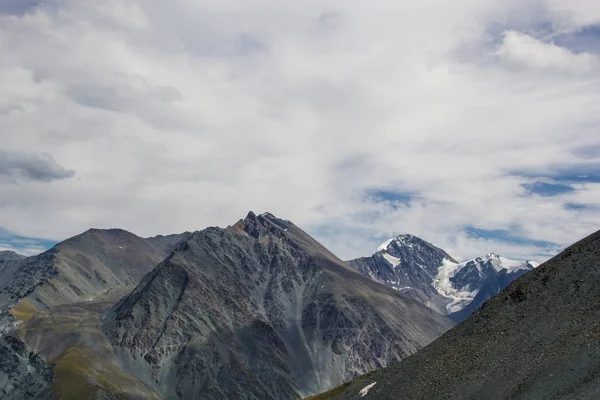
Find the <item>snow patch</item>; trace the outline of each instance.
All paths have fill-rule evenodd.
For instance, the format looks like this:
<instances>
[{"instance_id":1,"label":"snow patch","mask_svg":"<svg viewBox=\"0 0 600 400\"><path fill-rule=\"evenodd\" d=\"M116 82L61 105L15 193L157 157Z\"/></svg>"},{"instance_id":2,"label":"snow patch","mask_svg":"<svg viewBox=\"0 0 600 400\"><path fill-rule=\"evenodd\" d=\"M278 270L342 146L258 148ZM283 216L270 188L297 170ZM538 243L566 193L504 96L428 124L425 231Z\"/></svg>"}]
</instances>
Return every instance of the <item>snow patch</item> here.
<instances>
[{"instance_id":1,"label":"snow patch","mask_svg":"<svg viewBox=\"0 0 600 400\"><path fill-rule=\"evenodd\" d=\"M375 386L377 382L372 382L374 383L369 384L359 391L359 395L360 393L361 397L363 397L367 395L370 389L371 389Z\"/></svg>"},{"instance_id":2,"label":"snow patch","mask_svg":"<svg viewBox=\"0 0 600 400\"><path fill-rule=\"evenodd\" d=\"M467 263L462 263L458 264L444 258L442 265L439 267L438 274L434 280L433 283L434 288L443 296L452 299L451 303L446 306L448 313L456 312L461 310L471 302L472 302L479 290L469 291L459 290L455 288L450 280Z\"/></svg>"},{"instance_id":3,"label":"snow patch","mask_svg":"<svg viewBox=\"0 0 600 400\"><path fill-rule=\"evenodd\" d=\"M513 272L521 269L527 270L531 268L527 262L513 260L491 253L486 256L485 262L489 261L495 270L499 272L504 269L509 272Z\"/></svg>"},{"instance_id":4,"label":"snow patch","mask_svg":"<svg viewBox=\"0 0 600 400\"><path fill-rule=\"evenodd\" d=\"M395 238L391 238L380 245L377 249L375 253L380 252L378 251L386 250L389 245Z\"/></svg>"},{"instance_id":5,"label":"snow patch","mask_svg":"<svg viewBox=\"0 0 600 400\"><path fill-rule=\"evenodd\" d=\"M391 264L393 268L397 267L400 263L400 259L391 255L387 253L384 253L383 256L386 260L387 262Z\"/></svg>"},{"instance_id":6,"label":"snow patch","mask_svg":"<svg viewBox=\"0 0 600 400\"><path fill-rule=\"evenodd\" d=\"M507 258L503 257L499 256L501 257L498 257L500 261L500 265L501 265L503 269L507 269L510 272L519 270L523 269L528 270L530 266L527 262L511 260Z\"/></svg>"},{"instance_id":7,"label":"snow patch","mask_svg":"<svg viewBox=\"0 0 600 400\"><path fill-rule=\"evenodd\" d=\"M456 312L461 310L473 301L479 290L478 288L472 291L466 290L461 290L454 287L450 279L456 275L460 270L468 264L473 263L481 276L483 270L483 266L489 263L496 272L504 270L510 273L520 270L527 270L531 269L532 264L525 262L512 260L489 252L485 257L480 257L464 262L457 264L446 259L443 260L443 264L438 268L438 274L432 283L433 287L437 290L439 294L452 300L451 303L446 306L448 313Z\"/></svg>"}]
</instances>

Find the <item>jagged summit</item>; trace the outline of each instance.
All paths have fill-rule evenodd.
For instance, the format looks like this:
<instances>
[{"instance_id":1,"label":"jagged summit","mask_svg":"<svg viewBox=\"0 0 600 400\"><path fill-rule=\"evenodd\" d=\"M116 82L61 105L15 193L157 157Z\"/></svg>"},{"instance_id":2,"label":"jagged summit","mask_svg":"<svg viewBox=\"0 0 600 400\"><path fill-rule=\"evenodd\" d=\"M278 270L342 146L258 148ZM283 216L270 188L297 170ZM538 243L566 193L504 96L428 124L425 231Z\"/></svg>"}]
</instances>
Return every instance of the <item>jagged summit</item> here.
<instances>
[{"instance_id":1,"label":"jagged summit","mask_svg":"<svg viewBox=\"0 0 600 400\"><path fill-rule=\"evenodd\" d=\"M291 228L295 228L295 225L289 221L280 219L268 212L257 215L252 211L250 211L245 218L237 222L233 227L239 231L243 231L253 237L257 238L269 234L281 234L278 230L286 231Z\"/></svg>"},{"instance_id":2,"label":"jagged summit","mask_svg":"<svg viewBox=\"0 0 600 400\"><path fill-rule=\"evenodd\" d=\"M413 249L420 248L429 249L437 253L445 255L444 257L453 262L457 262L443 250L424 240L412 234L401 234L397 236L389 239L381 244L374 253L375 254L382 252L394 253L403 248Z\"/></svg>"},{"instance_id":3,"label":"jagged summit","mask_svg":"<svg viewBox=\"0 0 600 400\"><path fill-rule=\"evenodd\" d=\"M401 234L387 240L384 242L379 246L378 247L374 253L376 253L380 251L384 251L386 250L395 243L397 245L401 245L407 243L408 243L414 238L421 240L415 236L410 234Z\"/></svg>"}]
</instances>

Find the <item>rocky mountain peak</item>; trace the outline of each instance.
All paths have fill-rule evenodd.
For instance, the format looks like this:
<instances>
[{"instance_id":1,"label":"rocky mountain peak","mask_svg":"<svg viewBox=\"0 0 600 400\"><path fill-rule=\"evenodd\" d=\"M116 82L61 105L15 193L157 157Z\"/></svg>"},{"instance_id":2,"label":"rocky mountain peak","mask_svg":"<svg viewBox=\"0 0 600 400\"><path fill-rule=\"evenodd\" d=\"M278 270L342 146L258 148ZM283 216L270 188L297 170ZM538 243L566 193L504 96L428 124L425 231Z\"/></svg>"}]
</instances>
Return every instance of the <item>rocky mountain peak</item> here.
<instances>
[{"instance_id":1,"label":"rocky mountain peak","mask_svg":"<svg viewBox=\"0 0 600 400\"><path fill-rule=\"evenodd\" d=\"M396 256L400 255L403 253L411 253L420 252L435 254L456 263L456 262L451 256L441 249L422 239L412 234L401 234L386 241L379 246L374 254L377 254L383 252Z\"/></svg>"},{"instance_id":2,"label":"rocky mountain peak","mask_svg":"<svg viewBox=\"0 0 600 400\"><path fill-rule=\"evenodd\" d=\"M425 345L452 325L449 320L419 304L350 270L345 264L294 224L267 213L258 215L250 211L246 217L227 229L208 228L187 239L185 251L177 251L147 274L136 288L109 311L104 321L103 329L133 375L166 397L175 392L184 398L228 398L295 399L327 389L362 372L398 361ZM365 338L355 332L366 332Z\"/></svg>"},{"instance_id":3,"label":"rocky mountain peak","mask_svg":"<svg viewBox=\"0 0 600 400\"><path fill-rule=\"evenodd\" d=\"M268 212L257 215L252 211L250 211L244 219L237 222L233 227L239 231L242 231L257 239L272 234L276 236L280 236L282 230L285 231L294 226L290 221L280 219Z\"/></svg>"}]
</instances>

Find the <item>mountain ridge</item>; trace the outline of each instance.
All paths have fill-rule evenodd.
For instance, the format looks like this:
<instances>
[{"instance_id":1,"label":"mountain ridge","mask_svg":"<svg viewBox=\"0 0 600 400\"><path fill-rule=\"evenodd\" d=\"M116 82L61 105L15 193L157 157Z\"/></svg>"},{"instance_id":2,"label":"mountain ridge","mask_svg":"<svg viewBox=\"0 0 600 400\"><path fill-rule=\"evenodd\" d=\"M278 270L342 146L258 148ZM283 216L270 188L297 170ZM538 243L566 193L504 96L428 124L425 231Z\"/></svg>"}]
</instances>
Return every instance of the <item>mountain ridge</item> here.
<instances>
[{"instance_id":1,"label":"mountain ridge","mask_svg":"<svg viewBox=\"0 0 600 400\"><path fill-rule=\"evenodd\" d=\"M107 348L98 325L99 318L104 308L132 289L137 280L170 253L173 243L188 236L184 234L144 239L121 229L102 230L91 229L55 245L52 249L38 255L6 262L0 270L0 351L3 360L21 360L16 364L0 361L0 394L7 399L20 399L26 397L45 399L55 394L59 397L68 395L77 398L76 393L94 393L88 383L79 380L81 367L86 371L99 371L90 375L90 379L110 378L128 385L132 389L126 394L151 398L152 394L127 374L114 373L112 365L117 361ZM88 355L93 352L88 343L95 343L98 351L95 358Z\"/></svg>"}]
</instances>

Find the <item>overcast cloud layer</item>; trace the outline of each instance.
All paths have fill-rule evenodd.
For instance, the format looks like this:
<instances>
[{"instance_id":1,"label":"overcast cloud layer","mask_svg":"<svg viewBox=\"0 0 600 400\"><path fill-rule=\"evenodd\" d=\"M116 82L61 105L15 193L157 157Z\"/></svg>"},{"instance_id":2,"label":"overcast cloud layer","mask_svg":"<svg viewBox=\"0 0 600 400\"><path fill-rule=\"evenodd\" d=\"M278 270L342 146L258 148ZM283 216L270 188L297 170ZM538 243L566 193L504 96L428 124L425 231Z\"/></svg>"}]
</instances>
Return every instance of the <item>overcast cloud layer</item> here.
<instances>
[{"instance_id":1,"label":"overcast cloud layer","mask_svg":"<svg viewBox=\"0 0 600 400\"><path fill-rule=\"evenodd\" d=\"M92 227L120 227L144 236L230 225L250 211L269 211L306 229L344 259L369 254L386 238L401 233L415 233L462 259L491 252L541 261L564 246L600 228L600 2L593 0L483 1L479 0L365 1L119 1L10 1L0 4L0 226L16 236L60 240Z\"/></svg>"}]
</instances>

